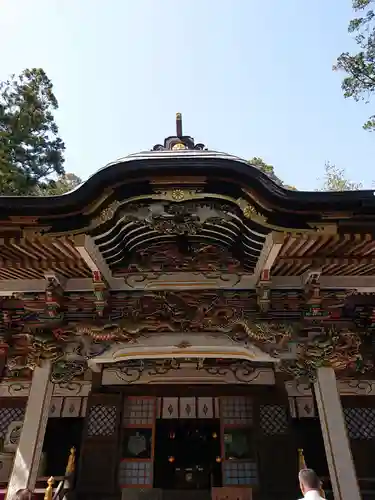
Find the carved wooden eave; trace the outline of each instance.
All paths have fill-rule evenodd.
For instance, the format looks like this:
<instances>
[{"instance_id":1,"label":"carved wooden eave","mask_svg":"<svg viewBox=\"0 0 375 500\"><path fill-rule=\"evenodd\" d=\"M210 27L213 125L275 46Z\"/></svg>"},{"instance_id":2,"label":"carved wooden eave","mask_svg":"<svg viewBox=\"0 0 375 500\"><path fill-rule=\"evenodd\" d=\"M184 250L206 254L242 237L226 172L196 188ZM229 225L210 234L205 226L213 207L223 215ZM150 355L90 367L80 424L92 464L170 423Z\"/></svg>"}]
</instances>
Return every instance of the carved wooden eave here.
<instances>
[{"instance_id":1,"label":"carved wooden eave","mask_svg":"<svg viewBox=\"0 0 375 500\"><path fill-rule=\"evenodd\" d=\"M129 289L175 287L179 289L204 286L215 287L226 286L242 288L258 286L263 271L269 271L269 277L299 275L317 264L322 267L322 275L374 275L372 228L375 216L375 200L371 190L351 193L312 193L291 191L283 188L257 169L238 157L216 152L186 149L182 150L155 151L131 155L103 168L72 193L55 197L0 197L0 213L1 259L0 280L41 278L44 271L52 268L68 279L86 279L93 271L99 271L110 288L122 290L121 282L125 281ZM211 245L227 256L210 271L195 266L193 277L189 265L177 267L161 265L158 271L143 266L152 252L171 250L173 245L178 247L173 252L201 252L203 246ZM145 262L139 262L139 254L144 254ZM74 288L68 282L67 289Z\"/></svg>"},{"instance_id":2,"label":"carved wooden eave","mask_svg":"<svg viewBox=\"0 0 375 500\"><path fill-rule=\"evenodd\" d=\"M102 373L102 386L125 385L140 384L144 385L161 384L192 384L196 385L203 384L207 385L218 384L241 384L271 386L275 384L275 373L272 368L262 367L255 367L246 362L241 362L235 359L229 361L225 364L207 364L201 360L192 360L186 361L179 359L172 362L168 360L161 361L153 360L146 360L141 364L132 363L131 365L121 362L104 365Z\"/></svg>"},{"instance_id":3,"label":"carved wooden eave","mask_svg":"<svg viewBox=\"0 0 375 500\"><path fill-rule=\"evenodd\" d=\"M279 362L279 359L271 356L256 346L248 343L240 344L223 335L213 336L208 336L203 334L180 334L174 335L165 334L161 336L152 336L142 341L142 339L133 345L125 344L115 344L108 350L102 354L89 360L88 364L93 371L98 371L101 365L124 361L148 359L178 359L191 358L214 359L218 358L225 359L234 359L248 361L252 363L274 364Z\"/></svg>"},{"instance_id":4,"label":"carved wooden eave","mask_svg":"<svg viewBox=\"0 0 375 500\"><path fill-rule=\"evenodd\" d=\"M242 159L231 155L195 148L193 139L187 137L182 139L167 138L168 145L152 151L130 155L101 169L77 189L62 196L50 197L0 197L0 255L1 261L0 280L43 278L44 271L53 269L69 280L88 279L93 272L99 272L110 289L132 289L192 288L229 286L235 288L259 287L260 283L278 276L298 276L318 264L322 269L321 275L374 275L372 228L375 221L375 199L372 191L344 193L312 193L287 190ZM208 267L192 260L209 245L223 258ZM149 260L160 251L174 254L172 265L149 266ZM175 144L183 144L182 149L173 149ZM67 290L72 289L74 283L67 283Z\"/></svg>"},{"instance_id":5,"label":"carved wooden eave","mask_svg":"<svg viewBox=\"0 0 375 500\"><path fill-rule=\"evenodd\" d=\"M244 160L231 155L207 150L188 136L168 138L150 151L129 155L101 169L74 191L58 197L0 197L0 268L1 356L7 356L8 368L31 369L45 358L54 360L54 381L82 376L88 363L93 368L124 359L187 357L229 357L277 364L292 376L315 367L313 351L343 374L347 366L368 370L370 357L369 334L375 330L375 301L364 299L364 294L375 294L375 243L372 236L375 223L375 198L372 190L345 193L301 192L288 190ZM220 345L191 343L194 347L176 348L170 337L181 332L185 335L220 335ZM249 345L227 345L228 335L233 337L246 334ZM150 340L152 335L164 340L158 351ZM325 339L333 349L326 355L324 348ZM270 346L273 342L279 350L276 357ZM368 351L362 358L362 343ZM126 343L121 348L115 342Z\"/></svg>"}]
</instances>

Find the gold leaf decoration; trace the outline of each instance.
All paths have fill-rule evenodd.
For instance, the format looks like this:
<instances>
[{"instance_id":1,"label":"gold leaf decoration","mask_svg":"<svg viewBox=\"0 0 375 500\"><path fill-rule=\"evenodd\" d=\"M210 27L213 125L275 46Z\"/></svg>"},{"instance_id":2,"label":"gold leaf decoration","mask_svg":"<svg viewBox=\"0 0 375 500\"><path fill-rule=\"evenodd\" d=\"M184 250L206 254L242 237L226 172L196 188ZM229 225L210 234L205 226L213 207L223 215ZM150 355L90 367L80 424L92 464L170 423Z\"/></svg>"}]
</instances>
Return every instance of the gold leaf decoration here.
<instances>
[{"instance_id":1,"label":"gold leaf decoration","mask_svg":"<svg viewBox=\"0 0 375 500\"><path fill-rule=\"evenodd\" d=\"M183 190L181 189L173 189L171 195L172 199L175 201L181 201L185 198L185 194Z\"/></svg>"},{"instance_id":2,"label":"gold leaf decoration","mask_svg":"<svg viewBox=\"0 0 375 500\"><path fill-rule=\"evenodd\" d=\"M96 226L104 223L111 219L114 215L117 209L120 205L120 201L114 200L109 206L102 210L99 216L92 221L93 225Z\"/></svg>"}]
</instances>

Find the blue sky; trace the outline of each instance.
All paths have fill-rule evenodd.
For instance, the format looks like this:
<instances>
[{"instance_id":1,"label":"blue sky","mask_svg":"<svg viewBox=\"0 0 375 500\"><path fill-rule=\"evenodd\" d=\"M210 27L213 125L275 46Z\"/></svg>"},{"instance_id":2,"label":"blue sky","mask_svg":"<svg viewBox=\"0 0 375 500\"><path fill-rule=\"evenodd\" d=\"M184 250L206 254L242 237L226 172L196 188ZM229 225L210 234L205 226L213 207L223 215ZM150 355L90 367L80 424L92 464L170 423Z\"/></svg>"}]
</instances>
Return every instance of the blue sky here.
<instances>
[{"instance_id":1,"label":"blue sky","mask_svg":"<svg viewBox=\"0 0 375 500\"><path fill-rule=\"evenodd\" d=\"M306 2L299 0L191 0L187 2L167 0L1 0L0 25L2 36L0 79L29 67L42 67L53 81L60 108L56 118L66 145L66 170L77 174L84 179L107 163L127 154L147 149L175 132L175 112L183 112L184 132L211 148L245 157L260 156L274 165L279 177L300 189L314 189L323 174L326 159L346 169L348 176L370 188L375 175L372 163L374 155L375 135L362 130L362 124L373 111L371 106L344 99L340 88L341 75L332 72L331 68L337 54L354 47L346 30L351 14L351 0L317 0Z\"/></svg>"}]
</instances>

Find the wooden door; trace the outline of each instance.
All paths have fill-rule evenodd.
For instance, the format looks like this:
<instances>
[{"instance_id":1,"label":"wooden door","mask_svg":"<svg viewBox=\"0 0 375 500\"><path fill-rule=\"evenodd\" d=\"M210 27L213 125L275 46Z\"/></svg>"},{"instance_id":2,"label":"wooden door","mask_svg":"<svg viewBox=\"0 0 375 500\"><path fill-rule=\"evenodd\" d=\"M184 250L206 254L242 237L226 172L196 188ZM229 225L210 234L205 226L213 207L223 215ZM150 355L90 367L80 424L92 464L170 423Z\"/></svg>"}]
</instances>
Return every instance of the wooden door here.
<instances>
[{"instance_id":1,"label":"wooden door","mask_svg":"<svg viewBox=\"0 0 375 500\"><path fill-rule=\"evenodd\" d=\"M120 426L122 406L122 394L102 394L98 393L90 395L88 401L86 422L81 452L81 457L78 471L77 488L79 492L85 493L104 494L109 495L116 492L117 488L117 483L116 478L119 465L120 445Z\"/></svg>"},{"instance_id":2,"label":"wooden door","mask_svg":"<svg viewBox=\"0 0 375 500\"><path fill-rule=\"evenodd\" d=\"M259 474L260 496L269 500L276 499L280 500L294 498L298 492L298 455L294 435L292 431L288 402L286 392L282 389L275 387L257 395L257 443Z\"/></svg>"},{"instance_id":3,"label":"wooden door","mask_svg":"<svg viewBox=\"0 0 375 500\"><path fill-rule=\"evenodd\" d=\"M360 485L361 489L375 490L375 476L374 472L375 454L375 396L343 396L341 399L345 420L356 472Z\"/></svg>"}]
</instances>

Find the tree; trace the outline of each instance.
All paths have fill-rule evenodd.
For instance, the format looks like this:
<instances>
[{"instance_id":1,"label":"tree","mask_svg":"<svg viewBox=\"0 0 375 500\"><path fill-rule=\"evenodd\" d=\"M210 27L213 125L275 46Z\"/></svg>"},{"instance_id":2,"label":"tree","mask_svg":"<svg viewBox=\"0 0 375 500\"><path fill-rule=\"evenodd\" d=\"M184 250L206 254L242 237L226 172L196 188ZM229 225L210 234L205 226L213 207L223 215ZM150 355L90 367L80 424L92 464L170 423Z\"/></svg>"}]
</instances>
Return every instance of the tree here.
<instances>
[{"instance_id":1,"label":"tree","mask_svg":"<svg viewBox=\"0 0 375 500\"><path fill-rule=\"evenodd\" d=\"M58 109L58 103L53 91L52 83L42 69L25 69L19 76L12 75L9 80L0 83L0 193L10 195L28 195L36 194L53 183L53 175L64 176L64 154L65 146L58 134L58 128L52 112Z\"/></svg>"},{"instance_id":2,"label":"tree","mask_svg":"<svg viewBox=\"0 0 375 500\"><path fill-rule=\"evenodd\" d=\"M353 182L347 179L344 169L339 168L329 162L325 163L325 173L323 179L323 184L319 191L349 191L362 189L362 184Z\"/></svg>"},{"instance_id":3,"label":"tree","mask_svg":"<svg viewBox=\"0 0 375 500\"><path fill-rule=\"evenodd\" d=\"M375 15L372 5L375 0L352 0L352 5L355 12L359 15L350 21L348 29L349 33L354 35L354 39L360 50L355 54L351 54L347 52L342 53L338 58L333 70L342 70L347 74L342 83L342 88L345 98L352 98L357 101L361 100L369 103L371 97L375 91ZM375 130L375 113L367 120L363 126L366 129L371 131Z\"/></svg>"},{"instance_id":4,"label":"tree","mask_svg":"<svg viewBox=\"0 0 375 500\"><path fill-rule=\"evenodd\" d=\"M45 196L60 195L70 191L74 189L80 185L82 181L79 177L72 173L68 173L58 178L56 181L51 180L48 185L39 187L38 186L36 194L41 196Z\"/></svg>"},{"instance_id":5,"label":"tree","mask_svg":"<svg viewBox=\"0 0 375 500\"><path fill-rule=\"evenodd\" d=\"M316 190L321 191L347 191L358 190L363 188L362 184L350 181L346 176L345 170L337 167L337 166L326 161L324 177L320 180L324 182L321 187ZM253 166L254 166L270 177L280 185L288 189L296 190L296 188L285 184L276 176L273 166L265 163L263 159L259 157L254 157L248 162Z\"/></svg>"},{"instance_id":6,"label":"tree","mask_svg":"<svg viewBox=\"0 0 375 500\"><path fill-rule=\"evenodd\" d=\"M257 168L267 175L276 183L288 189L295 190L297 189L293 186L286 185L279 177L275 174L273 166L266 163L265 163L263 159L259 157L254 157L249 160L249 164L256 167Z\"/></svg>"}]
</instances>

